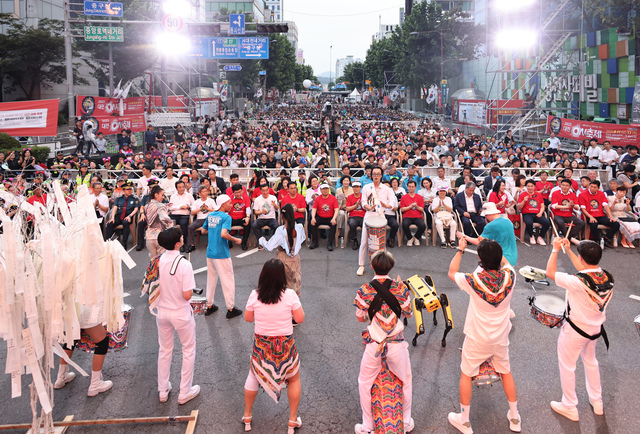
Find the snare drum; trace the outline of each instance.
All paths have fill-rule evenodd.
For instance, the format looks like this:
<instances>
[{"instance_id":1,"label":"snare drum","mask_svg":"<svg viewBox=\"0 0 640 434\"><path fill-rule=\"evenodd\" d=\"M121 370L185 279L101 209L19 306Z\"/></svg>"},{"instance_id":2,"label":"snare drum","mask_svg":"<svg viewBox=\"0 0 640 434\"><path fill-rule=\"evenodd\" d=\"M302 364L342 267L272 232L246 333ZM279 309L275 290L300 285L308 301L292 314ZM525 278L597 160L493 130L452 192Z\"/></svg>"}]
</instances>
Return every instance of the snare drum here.
<instances>
[{"instance_id":1,"label":"snare drum","mask_svg":"<svg viewBox=\"0 0 640 434\"><path fill-rule=\"evenodd\" d=\"M556 296L544 294L546 295L538 295L530 299L531 310L530 311L532 317L542 324L551 327L549 328L560 327L564 324L565 301Z\"/></svg>"},{"instance_id":2,"label":"snare drum","mask_svg":"<svg viewBox=\"0 0 640 434\"><path fill-rule=\"evenodd\" d=\"M113 333L107 332L107 337L109 337L109 351L118 351L127 347L128 333L131 315L133 309L129 304L124 304L122 308L123 316L125 321L123 327ZM93 352L95 348L95 345L86 331L82 328L80 340L76 341L76 347L87 352Z\"/></svg>"},{"instance_id":3,"label":"snare drum","mask_svg":"<svg viewBox=\"0 0 640 434\"><path fill-rule=\"evenodd\" d=\"M367 242L369 261L371 264L371 256L380 250L385 250L386 240L386 231L387 221L384 215L372 215L364 219L364 224L367 230Z\"/></svg>"},{"instance_id":4,"label":"snare drum","mask_svg":"<svg viewBox=\"0 0 640 434\"><path fill-rule=\"evenodd\" d=\"M490 385L493 383L501 381L501 378L496 371L492 363L492 359L490 358L484 362L480 365L479 370L479 374L473 377L472 378L472 384L476 386L486 385Z\"/></svg>"},{"instance_id":5,"label":"snare drum","mask_svg":"<svg viewBox=\"0 0 640 434\"><path fill-rule=\"evenodd\" d=\"M635 325L638 332L640 335L640 315L638 315L634 320Z\"/></svg>"},{"instance_id":6,"label":"snare drum","mask_svg":"<svg viewBox=\"0 0 640 434\"><path fill-rule=\"evenodd\" d=\"M194 314L203 314L206 312L207 308L207 301L206 297L196 296L192 296L190 300L191 307L193 311Z\"/></svg>"}]
</instances>

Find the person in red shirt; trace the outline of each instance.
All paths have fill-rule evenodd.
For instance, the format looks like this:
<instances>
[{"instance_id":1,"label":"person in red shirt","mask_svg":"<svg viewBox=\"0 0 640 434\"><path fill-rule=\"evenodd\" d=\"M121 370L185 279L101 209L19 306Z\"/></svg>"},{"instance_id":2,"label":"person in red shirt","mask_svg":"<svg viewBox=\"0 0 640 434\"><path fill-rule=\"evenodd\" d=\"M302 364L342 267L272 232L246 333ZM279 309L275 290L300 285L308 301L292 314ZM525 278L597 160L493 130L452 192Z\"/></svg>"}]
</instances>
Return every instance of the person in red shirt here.
<instances>
[{"instance_id":1,"label":"person in red shirt","mask_svg":"<svg viewBox=\"0 0 640 434\"><path fill-rule=\"evenodd\" d=\"M579 205L590 227L591 232L596 242L600 242L600 234L598 229L598 225L603 225L608 227L605 237L605 246L613 248L612 239L619 229L620 225L616 218L613 216L609 207L608 200L604 193L600 189L600 183L597 179L590 182L589 190L581 193L578 198Z\"/></svg>"},{"instance_id":2,"label":"person in red shirt","mask_svg":"<svg viewBox=\"0 0 640 434\"><path fill-rule=\"evenodd\" d=\"M577 181L573 179L572 178L573 174L573 170L569 168L568 168L564 170L563 175L567 179L571 180L572 186L572 190L577 193L579 189L579 185Z\"/></svg>"},{"instance_id":3,"label":"person in red shirt","mask_svg":"<svg viewBox=\"0 0 640 434\"><path fill-rule=\"evenodd\" d=\"M532 179L528 179L525 185L526 189L519 196L517 207L521 212L526 228L526 233L530 235L530 244L536 244L536 239L534 236L534 223L538 223L542 226L538 235L537 240L538 244L542 245L546 245L544 238L550 226L550 221L544 215L545 206L543 198L541 194L535 191L536 183Z\"/></svg>"},{"instance_id":4,"label":"person in red shirt","mask_svg":"<svg viewBox=\"0 0 640 434\"><path fill-rule=\"evenodd\" d=\"M489 202L495 203L497 208L501 214L506 214L506 207L513 207L515 202L510 195L506 190L506 184L504 180L500 179L495 183L492 191L489 196Z\"/></svg>"},{"instance_id":5,"label":"person in red shirt","mask_svg":"<svg viewBox=\"0 0 640 434\"><path fill-rule=\"evenodd\" d=\"M409 180L407 183L408 193L402 196L400 204L400 208L402 219L403 232L407 239L407 246L420 245L420 240L426 229L426 225L424 221L424 200L421 195L416 194L415 192L417 184L414 180ZM415 236L412 236L410 226L412 225L417 225L417 230Z\"/></svg>"},{"instance_id":6,"label":"person in red shirt","mask_svg":"<svg viewBox=\"0 0 640 434\"><path fill-rule=\"evenodd\" d=\"M351 234L353 242L353 250L357 250L359 247L359 243L357 237L357 228L362 227L365 214L365 210L363 209L361 201L362 197L361 192L361 183L357 181L352 182L353 193L347 197L346 206L346 211L349 217L348 221L349 229L349 234ZM348 240L346 240L347 244Z\"/></svg>"},{"instance_id":7,"label":"person in red shirt","mask_svg":"<svg viewBox=\"0 0 640 434\"><path fill-rule=\"evenodd\" d=\"M231 186L226 189L225 194L230 197L233 197L234 194L232 188L235 184L240 184L240 182L239 175L234 173L230 175L230 185ZM243 185L242 187L243 195L249 196L245 187Z\"/></svg>"},{"instance_id":8,"label":"person in red shirt","mask_svg":"<svg viewBox=\"0 0 640 434\"><path fill-rule=\"evenodd\" d=\"M567 232L567 225L573 223L569 236L570 241L575 244L579 244L578 236L585 227L584 221L572 213L575 210L579 210L578 199L575 193L571 191L571 181L568 179L563 179L560 184L561 189L555 191L551 197L551 203L550 207L553 211L553 219L558 230L559 236L564 237Z\"/></svg>"},{"instance_id":9,"label":"person in red shirt","mask_svg":"<svg viewBox=\"0 0 640 434\"><path fill-rule=\"evenodd\" d=\"M259 179L257 183L258 187L255 188L251 196L251 201L253 202L256 198L262 194L261 191L261 187L264 185L269 185L267 178L263 178L265 177ZM276 196L276 194L274 190L270 187L269 188L269 195Z\"/></svg>"},{"instance_id":10,"label":"person in red shirt","mask_svg":"<svg viewBox=\"0 0 640 434\"><path fill-rule=\"evenodd\" d=\"M548 174L545 170L540 173L540 181L536 182L535 187L536 192L542 195L544 202L545 206L548 207L550 203L550 193L553 188L553 184L548 180Z\"/></svg>"},{"instance_id":11,"label":"person in red shirt","mask_svg":"<svg viewBox=\"0 0 640 434\"><path fill-rule=\"evenodd\" d=\"M280 187L277 193L277 199L280 204L284 196L288 195L288 185L290 182L290 177L286 176L281 179L280 183Z\"/></svg>"},{"instance_id":12,"label":"person in red shirt","mask_svg":"<svg viewBox=\"0 0 640 434\"><path fill-rule=\"evenodd\" d=\"M245 193L242 187L238 182L231 187L232 191L231 202L231 209L228 213L232 219L232 226L242 226L243 235L241 244L242 250L247 250L248 246L247 245L250 232L250 225L249 225L251 213L251 206L249 198Z\"/></svg>"},{"instance_id":13,"label":"person in red shirt","mask_svg":"<svg viewBox=\"0 0 640 434\"><path fill-rule=\"evenodd\" d=\"M281 208L288 203L292 205L295 213L294 215L296 223L304 224L305 216L304 212L306 208L306 204L305 197L298 193L297 185L293 182L289 182L286 190L289 194L284 195L279 202L281 204Z\"/></svg>"},{"instance_id":14,"label":"person in red shirt","mask_svg":"<svg viewBox=\"0 0 640 434\"><path fill-rule=\"evenodd\" d=\"M329 251L333 251L333 242L335 237L339 207L336 197L330 194L330 188L328 184L322 184L320 187L321 191L321 195L316 198L313 205L311 223L312 243L308 248L313 249L318 248L318 226L323 225L330 225L330 231L327 248Z\"/></svg>"}]
</instances>

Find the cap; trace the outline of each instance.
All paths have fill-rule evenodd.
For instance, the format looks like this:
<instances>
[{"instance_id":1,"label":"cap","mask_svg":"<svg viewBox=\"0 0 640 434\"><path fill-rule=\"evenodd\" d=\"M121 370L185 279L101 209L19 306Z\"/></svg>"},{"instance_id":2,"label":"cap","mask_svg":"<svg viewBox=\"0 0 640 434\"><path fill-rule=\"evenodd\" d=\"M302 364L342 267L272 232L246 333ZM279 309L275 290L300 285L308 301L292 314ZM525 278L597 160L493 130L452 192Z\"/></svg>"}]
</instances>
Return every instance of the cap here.
<instances>
[{"instance_id":1,"label":"cap","mask_svg":"<svg viewBox=\"0 0 640 434\"><path fill-rule=\"evenodd\" d=\"M357 187L361 187L361 183L359 181L355 181L352 183L352 187L359 186Z\"/></svg>"},{"instance_id":2,"label":"cap","mask_svg":"<svg viewBox=\"0 0 640 434\"><path fill-rule=\"evenodd\" d=\"M331 187L328 184L324 183L320 185L320 189L329 188Z\"/></svg>"},{"instance_id":3,"label":"cap","mask_svg":"<svg viewBox=\"0 0 640 434\"><path fill-rule=\"evenodd\" d=\"M216 200L216 204L214 208L216 210L220 209L221 206L228 201L230 201L231 200L229 196L225 194L221 194Z\"/></svg>"},{"instance_id":4,"label":"cap","mask_svg":"<svg viewBox=\"0 0 640 434\"><path fill-rule=\"evenodd\" d=\"M158 179L153 178L148 180L147 185L149 187L154 186L159 184L159 183Z\"/></svg>"},{"instance_id":5,"label":"cap","mask_svg":"<svg viewBox=\"0 0 640 434\"><path fill-rule=\"evenodd\" d=\"M440 186L440 188L439 186L437 190L438 192L443 191L447 191L448 189L448 188L444 186Z\"/></svg>"},{"instance_id":6,"label":"cap","mask_svg":"<svg viewBox=\"0 0 640 434\"><path fill-rule=\"evenodd\" d=\"M496 214L501 214L501 213L497 208L495 203L491 202L486 202L485 204L484 202L482 209L481 216L486 216Z\"/></svg>"},{"instance_id":7,"label":"cap","mask_svg":"<svg viewBox=\"0 0 640 434\"><path fill-rule=\"evenodd\" d=\"M63 151L59 151L55 154L58 155L64 155Z\"/></svg>"},{"instance_id":8,"label":"cap","mask_svg":"<svg viewBox=\"0 0 640 434\"><path fill-rule=\"evenodd\" d=\"M126 181L125 184L123 184L122 188L125 189L133 189L134 187L133 183L130 181Z\"/></svg>"},{"instance_id":9,"label":"cap","mask_svg":"<svg viewBox=\"0 0 640 434\"><path fill-rule=\"evenodd\" d=\"M125 178L123 176L119 176L116 178L116 182L125 181Z\"/></svg>"}]
</instances>

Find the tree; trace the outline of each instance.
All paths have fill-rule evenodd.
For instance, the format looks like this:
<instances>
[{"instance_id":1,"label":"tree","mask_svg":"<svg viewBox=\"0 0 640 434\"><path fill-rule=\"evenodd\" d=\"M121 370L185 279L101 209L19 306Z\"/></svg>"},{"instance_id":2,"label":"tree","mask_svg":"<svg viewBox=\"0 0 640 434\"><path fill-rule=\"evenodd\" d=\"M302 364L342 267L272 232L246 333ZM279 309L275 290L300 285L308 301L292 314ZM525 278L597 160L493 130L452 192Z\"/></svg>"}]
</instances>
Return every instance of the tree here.
<instances>
[{"instance_id":1,"label":"tree","mask_svg":"<svg viewBox=\"0 0 640 434\"><path fill-rule=\"evenodd\" d=\"M256 78L261 67L260 62L256 60L249 60L241 59L231 62L235 64L240 64L242 68L241 71L230 71L226 73L227 79L231 85L234 85L239 87L243 93L247 91L247 88L253 90L256 83ZM220 63L220 67L225 64Z\"/></svg>"},{"instance_id":2,"label":"tree","mask_svg":"<svg viewBox=\"0 0 640 434\"><path fill-rule=\"evenodd\" d=\"M5 26L6 33L0 35L0 78L8 80L9 85L7 90L12 91L19 88L28 100L40 99L41 88L51 89L52 85L64 83L66 79L65 54L62 22L56 20L44 19L39 20L37 27L30 27L18 20L3 13L0 17L0 26ZM78 84L88 84L88 82L78 76L77 69L74 64L74 82Z\"/></svg>"},{"instance_id":3,"label":"tree","mask_svg":"<svg viewBox=\"0 0 640 434\"><path fill-rule=\"evenodd\" d=\"M266 88L277 88L281 93L294 87L295 79L295 49L285 36L281 34L274 33L269 36L270 40L269 45L269 59L261 60L262 69L267 71Z\"/></svg>"},{"instance_id":4,"label":"tree","mask_svg":"<svg viewBox=\"0 0 640 434\"><path fill-rule=\"evenodd\" d=\"M348 83L346 87L350 90L364 86L365 72L364 64L361 62L354 62L349 64L344 68L343 75L336 80L339 82L343 82Z\"/></svg>"},{"instance_id":5,"label":"tree","mask_svg":"<svg viewBox=\"0 0 640 434\"><path fill-rule=\"evenodd\" d=\"M373 41L367 52L364 65L366 79L370 79L372 87L382 88L385 84L385 78L384 71L390 71L394 70L394 48L391 43L390 39L385 38L379 41Z\"/></svg>"},{"instance_id":6,"label":"tree","mask_svg":"<svg viewBox=\"0 0 640 434\"><path fill-rule=\"evenodd\" d=\"M585 31L592 32L605 28L622 28L631 32L635 24L636 31L640 30L640 7L637 0L574 0L573 3L578 11L584 5L585 23L586 26Z\"/></svg>"},{"instance_id":7,"label":"tree","mask_svg":"<svg viewBox=\"0 0 640 434\"><path fill-rule=\"evenodd\" d=\"M314 83L318 83L319 81L317 77L314 74L313 68L309 65L295 63L295 87L296 91L300 91L304 90L303 82L307 79Z\"/></svg>"}]
</instances>

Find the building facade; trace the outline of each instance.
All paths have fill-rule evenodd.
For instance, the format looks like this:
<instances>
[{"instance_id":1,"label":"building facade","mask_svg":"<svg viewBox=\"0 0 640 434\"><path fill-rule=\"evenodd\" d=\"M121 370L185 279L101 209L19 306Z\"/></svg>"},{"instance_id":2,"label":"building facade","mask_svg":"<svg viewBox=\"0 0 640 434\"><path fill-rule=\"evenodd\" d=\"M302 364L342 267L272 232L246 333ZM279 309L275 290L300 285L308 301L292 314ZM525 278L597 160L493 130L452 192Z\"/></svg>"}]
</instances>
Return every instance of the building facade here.
<instances>
[{"instance_id":1,"label":"building facade","mask_svg":"<svg viewBox=\"0 0 640 434\"><path fill-rule=\"evenodd\" d=\"M359 58L354 58L353 55L349 55L344 58L338 59L336 60L334 81L343 75L345 67L350 64L356 62L363 62L363 60Z\"/></svg>"},{"instance_id":2,"label":"building facade","mask_svg":"<svg viewBox=\"0 0 640 434\"><path fill-rule=\"evenodd\" d=\"M261 0L243 0L229 1L207 0L205 1L206 21L217 21L219 20L218 16L224 11L230 13L251 14L254 22L265 22L265 17L264 2Z\"/></svg>"}]
</instances>

